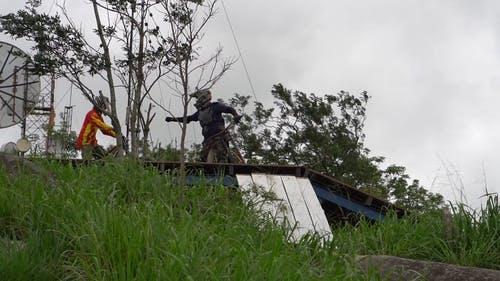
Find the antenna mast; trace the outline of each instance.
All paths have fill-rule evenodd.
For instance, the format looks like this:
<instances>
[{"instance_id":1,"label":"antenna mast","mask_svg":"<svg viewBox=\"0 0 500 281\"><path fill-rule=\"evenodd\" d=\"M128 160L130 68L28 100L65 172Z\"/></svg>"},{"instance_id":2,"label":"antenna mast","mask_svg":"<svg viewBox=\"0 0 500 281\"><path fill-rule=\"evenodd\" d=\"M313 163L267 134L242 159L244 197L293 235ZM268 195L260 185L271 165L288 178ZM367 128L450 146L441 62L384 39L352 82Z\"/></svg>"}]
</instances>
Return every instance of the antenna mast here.
<instances>
[{"instance_id":1,"label":"antenna mast","mask_svg":"<svg viewBox=\"0 0 500 281\"><path fill-rule=\"evenodd\" d=\"M51 133L54 128L55 122L54 95L55 97L55 80L54 75L49 75L47 76L42 76L40 80L41 84L41 89L38 102L30 113L27 115L25 120L22 125L23 129L22 135L26 137L31 143L31 154L38 154L48 152L51 141Z\"/></svg>"}]
</instances>

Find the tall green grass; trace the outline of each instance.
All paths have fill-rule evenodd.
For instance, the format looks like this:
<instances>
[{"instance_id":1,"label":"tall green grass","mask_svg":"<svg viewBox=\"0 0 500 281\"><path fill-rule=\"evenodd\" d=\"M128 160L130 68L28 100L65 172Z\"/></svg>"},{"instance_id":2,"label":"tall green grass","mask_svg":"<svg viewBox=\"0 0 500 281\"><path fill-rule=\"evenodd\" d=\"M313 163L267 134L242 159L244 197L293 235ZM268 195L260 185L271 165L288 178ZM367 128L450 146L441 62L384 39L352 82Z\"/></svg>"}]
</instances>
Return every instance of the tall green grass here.
<instances>
[{"instance_id":1,"label":"tall green grass","mask_svg":"<svg viewBox=\"0 0 500 281\"><path fill-rule=\"evenodd\" d=\"M161 175L152 168L146 168L136 162L108 162L74 168L69 165L47 162L44 165L56 174L56 188L50 188L46 181L32 175L15 178L8 177L4 171L0 171L0 275L2 280L241 280L354 280L379 279L374 275L370 277L356 271L347 258L333 250L332 245L323 246L319 237L310 236L295 244L288 243L282 229L260 219L258 215L242 202L239 194L230 188L202 183L181 189L174 183L175 176Z\"/></svg>"},{"instance_id":2,"label":"tall green grass","mask_svg":"<svg viewBox=\"0 0 500 281\"><path fill-rule=\"evenodd\" d=\"M318 237L309 236L297 243L288 242L285 229L262 220L262 216L244 203L239 193L233 189L205 182L179 189L175 175L161 175L153 168L145 168L139 162L110 162L74 167L53 162L42 163L55 174L56 186L51 188L46 179L27 174L13 179L0 169L0 280L254 280L379 280L376 271L364 274L357 271L352 262L356 255L380 254L498 269L500 257L500 213L497 195L490 195L486 205L477 212L460 204L452 205L452 236L448 237L440 213L426 213L420 216L409 216L399 219L390 215L384 221L376 223L362 221L356 226L343 226L334 228L334 240L327 244Z\"/></svg>"},{"instance_id":3,"label":"tall green grass","mask_svg":"<svg viewBox=\"0 0 500 281\"><path fill-rule=\"evenodd\" d=\"M452 205L453 218L452 233L452 239L447 241L442 240L436 254L442 258L453 263L491 268L500 269L500 206L498 200L498 194L489 194L485 205L478 210L470 208L464 204L458 204Z\"/></svg>"},{"instance_id":4,"label":"tall green grass","mask_svg":"<svg viewBox=\"0 0 500 281\"><path fill-rule=\"evenodd\" d=\"M364 220L355 226L347 225L336 229L334 235L334 243L340 252L363 255L391 255L408 258L442 262L463 265L495 269L500 270L500 208L497 194L489 194L486 205L479 210L474 210L462 204L451 204L451 227L451 238L446 235L446 227L440 212L428 212L422 215L414 216L409 216L399 219L394 215L381 222L374 224Z\"/></svg>"}]
</instances>

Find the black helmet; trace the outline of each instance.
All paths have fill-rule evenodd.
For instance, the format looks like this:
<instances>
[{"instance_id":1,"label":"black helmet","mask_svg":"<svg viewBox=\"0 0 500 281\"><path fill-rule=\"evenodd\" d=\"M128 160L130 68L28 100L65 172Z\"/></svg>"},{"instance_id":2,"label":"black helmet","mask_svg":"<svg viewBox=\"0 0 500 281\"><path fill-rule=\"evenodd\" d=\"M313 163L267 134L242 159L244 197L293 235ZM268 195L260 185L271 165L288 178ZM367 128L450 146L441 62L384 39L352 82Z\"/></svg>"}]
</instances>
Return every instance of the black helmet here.
<instances>
[{"instance_id":1,"label":"black helmet","mask_svg":"<svg viewBox=\"0 0 500 281\"><path fill-rule=\"evenodd\" d=\"M95 108L102 113L109 114L110 108L110 103L108 98L103 95L101 91L99 91L99 96L95 96L94 98L94 102L93 103Z\"/></svg>"},{"instance_id":2,"label":"black helmet","mask_svg":"<svg viewBox=\"0 0 500 281\"><path fill-rule=\"evenodd\" d=\"M198 90L190 95L191 97L195 97L197 99L194 105L198 110L200 110L206 107L210 104L212 96L211 91L208 89L200 89L202 90Z\"/></svg>"}]
</instances>

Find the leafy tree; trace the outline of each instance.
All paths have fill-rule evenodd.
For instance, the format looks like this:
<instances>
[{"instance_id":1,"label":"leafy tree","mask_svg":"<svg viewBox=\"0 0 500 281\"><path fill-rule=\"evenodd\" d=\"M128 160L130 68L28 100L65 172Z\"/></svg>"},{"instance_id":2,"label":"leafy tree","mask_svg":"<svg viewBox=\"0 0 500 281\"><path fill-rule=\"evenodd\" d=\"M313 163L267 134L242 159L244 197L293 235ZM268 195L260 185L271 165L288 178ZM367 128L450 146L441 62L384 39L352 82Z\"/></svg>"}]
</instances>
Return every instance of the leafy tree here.
<instances>
[{"instance_id":1,"label":"leafy tree","mask_svg":"<svg viewBox=\"0 0 500 281\"><path fill-rule=\"evenodd\" d=\"M142 116L141 108L146 97L154 99L150 94L154 86L174 65L172 57L176 56L167 35L162 36L159 25L151 26L150 22L156 22L152 17L157 16L160 23L162 15L154 12L160 1L152 0L133 1L127 0L91 0L90 5L95 19L86 22L93 25L95 38L81 30L68 15L66 6L58 6L61 13L53 15L37 12L42 1L27 1L26 8L10 14L0 16L0 31L10 35L14 38L23 38L34 43L33 49L37 52L33 58L35 67L34 72L38 74L55 74L66 79L76 86L91 103L97 94L92 88L96 78L100 78L107 83L111 101L111 114L112 124L118 134L117 147L121 148L121 126L117 113L117 96L122 88L126 89L127 99L126 121L127 135L130 131L132 147L131 152L136 157L140 147L139 133L141 126L144 132L149 132L149 125L155 115Z\"/></svg>"},{"instance_id":2,"label":"leafy tree","mask_svg":"<svg viewBox=\"0 0 500 281\"><path fill-rule=\"evenodd\" d=\"M440 194L430 192L420 185L419 181L415 179L410 182L410 177L405 172L405 168L401 166L391 165L382 171L382 175L381 184L389 190L389 198L398 205L403 206L409 210L420 212L439 208L443 203L443 196Z\"/></svg>"},{"instance_id":3,"label":"leafy tree","mask_svg":"<svg viewBox=\"0 0 500 281\"><path fill-rule=\"evenodd\" d=\"M0 17L0 31L10 35L15 39L22 38L35 43L36 53L33 58L35 67L33 71L38 74L54 74L58 77L64 77L78 88L89 101L93 102L94 92L84 81L85 73L93 76L102 72L106 73L105 77L110 78L110 59L107 45L95 48L89 45L81 31L70 24L64 24L59 15L39 14L37 10L42 1L28 1L25 9ZM116 106L114 92L114 84L112 79L108 81L111 98L112 112L110 116L114 127L120 132L120 124L116 114ZM101 35L103 34L102 25L98 24L97 32ZM100 52L101 47L105 50Z\"/></svg>"},{"instance_id":4,"label":"leafy tree","mask_svg":"<svg viewBox=\"0 0 500 281\"><path fill-rule=\"evenodd\" d=\"M199 144L192 144L190 148L186 150L186 160L189 162L195 162L199 161L199 156L202 150L202 145L198 143Z\"/></svg>"},{"instance_id":5,"label":"leafy tree","mask_svg":"<svg viewBox=\"0 0 500 281\"><path fill-rule=\"evenodd\" d=\"M70 130L69 121L65 117L63 113L60 114L61 121L60 126L56 127L50 125L46 127L48 139L49 148L47 152L50 156L52 153L54 157L66 159L73 158L77 156L78 152L75 146L78 137L76 132Z\"/></svg>"},{"instance_id":6,"label":"leafy tree","mask_svg":"<svg viewBox=\"0 0 500 281\"><path fill-rule=\"evenodd\" d=\"M222 52L222 48L218 47L213 54L204 59L200 54L200 45L203 39L204 35L203 31L209 22L216 14L216 6L217 0L168 0L166 1L161 1L163 17L170 30L170 35L168 39L172 46L172 59L175 66L168 76L170 88L174 90L182 105L182 110L183 122L179 123L181 128L180 149L180 160L179 185L181 188L184 184L184 180L186 153L185 142L187 126L187 118L191 99L190 94L197 89L210 88L215 84L234 63L234 60L221 58ZM168 109L164 108L170 115L174 115Z\"/></svg>"},{"instance_id":7,"label":"leafy tree","mask_svg":"<svg viewBox=\"0 0 500 281\"><path fill-rule=\"evenodd\" d=\"M153 94L156 85L163 80L180 99L186 116L190 100L189 93L198 88L209 88L215 84L229 68L233 61L221 59L221 48L202 62L199 52L204 29L209 21L216 13L216 0L169 0L165 1L149 0L91 0L89 4L94 14L94 19L86 24L94 24L93 37L80 29L69 16L65 5L58 5L60 14L51 15L37 12L42 1L32 0L26 2L26 8L17 12L0 16L0 31L10 35L14 38L23 38L34 43L35 55L33 59L36 67L34 71L39 74L55 74L66 79L76 86L89 101L93 102L94 92L91 86L95 82L94 78L99 77L107 83L111 99L111 117L114 128L120 135L121 126L117 113L117 94L122 93L119 89L125 89L127 97L126 124L126 135L131 137L131 153L134 157L139 154L142 146L142 152L147 153L149 127L156 114L151 114L151 104L144 117L141 110L146 99L164 109ZM183 122L182 131L180 156L183 161L186 122ZM121 148L121 138L117 137L117 147ZM141 129L143 133L142 142L139 136Z\"/></svg>"},{"instance_id":8,"label":"leafy tree","mask_svg":"<svg viewBox=\"0 0 500 281\"><path fill-rule=\"evenodd\" d=\"M160 81L166 82L167 86L179 99L183 109L184 120L180 125L182 130L179 156L181 164L179 185L184 186L185 144L188 108L191 100L190 93L202 88L211 88L233 64L234 60L221 58L222 48L217 48L213 54L204 59L200 54L200 44L204 36L203 31L211 19L215 16L217 0L90 0L94 16L94 30L97 40L91 40L73 23L64 6L59 6L65 21L58 14L50 15L36 12L42 1L27 1L26 9L16 13L0 16L0 31L9 34L15 38L23 38L35 43L34 48L37 52L33 59L36 66L35 72L42 74L53 73L65 78L78 87L84 96L93 101L94 93L85 78L98 76L108 84L111 100L111 117L113 126L118 133L117 148L122 149L121 126L117 114L117 89L122 88L127 89L126 127L131 136L131 155L138 156L141 143L139 136L140 127L144 131L142 152L147 154L149 126L155 115L151 113L151 103L145 118L140 112L145 98L167 111L152 94L153 87Z\"/></svg>"},{"instance_id":9,"label":"leafy tree","mask_svg":"<svg viewBox=\"0 0 500 281\"><path fill-rule=\"evenodd\" d=\"M403 167L393 165L386 169L379 168L385 158L369 156L370 150L364 146L364 125L366 118L366 106L370 96L365 92L355 96L343 90L336 94L320 96L287 89L279 83L273 87L271 93L274 98L274 107L265 108L262 103L256 102L253 113L246 116L237 131L237 141L248 162L258 163L303 165L332 176L359 189L384 199L390 199L401 206L413 210L439 206L442 202L442 196L433 194L422 188L416 180L408 184L409 177ZM248 105L249 97L237 95L231 101L232 106L243 108Z\"/></svg>"},{"instance_id":10,"label":"leafy tree","mask_svg":"<svg viewBox=\"0 0 500 281\"><path fill-rule=\"evenodd\" d=\"M127 102L126 119L127 135L131 135L131 155L138 155L141 149L144 157L148 152L148 135L150 131L150 125L156 114L151 113L152 104L150 102L147 112L147 117L142 114L141 109L146 99L155 100L151 93L157 84L174 66L173 59L174 55L172 45L165 32L157 23L161 15L155 11L160 8L160 1L152 0L145 1L103 0L93 1L93 5L106 12L109 18L114 16L114 21L108 21L108 26L104 27L104 39L113 40L123 49L123 56L115 59L116 74L127 93ZM142 129L143 135L141 142L139 135ZM97 9L94 14L100 14ZM166 28L168 34L170 29Z\"/></svg>"},{"instance_id":11,"label":"leafy tree","mask_svg":"<svg viewBox=\"0 0 500 281\"><path fill-rule=\"evenodd\" d=\"M159 144L158 146L154 146L150 154L150 159L151 159L155 161L163 161L178 162L179 160L179 150L175 148L170 144L169 144L165 147L163 147Z\"/></svg>"},{"instance_id":12,"label":"leafy tree","mask_svg":"<svg viewBox=\"0 0 500 281\"><path fill-rule=\"evenodd\" d=\"M56 129L51 129L50 136L51 143L55 146L54 149L54 155L59 158L68 159L73 158L77 156L78 152L75 146L75 143L77 139L77 135L75 131L67 131L62 128Z\"/></svg>"}]
</instances>

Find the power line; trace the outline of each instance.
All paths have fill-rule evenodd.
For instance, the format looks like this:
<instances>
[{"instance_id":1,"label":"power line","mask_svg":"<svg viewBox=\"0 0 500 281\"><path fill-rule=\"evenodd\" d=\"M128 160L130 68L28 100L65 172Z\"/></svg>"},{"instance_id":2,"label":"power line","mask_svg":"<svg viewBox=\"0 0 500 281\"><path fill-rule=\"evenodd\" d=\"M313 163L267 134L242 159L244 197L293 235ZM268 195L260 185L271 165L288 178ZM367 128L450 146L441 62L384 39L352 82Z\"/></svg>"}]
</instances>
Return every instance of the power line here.
<instances>
[{"instance_id":1,"label":"power line","mask_svg":"<svg viewBox=\"0 0 500 281\"><path fill-rule=\"evenodd\" d=\"M48 12L48 14L50 14L52 10L56 3L56 0L53 0L53 1Z\"/></svg>"},{"instance_id":2,"label":"power line","mask_svg":"<svg viewBox=\"0 0 500 281\"><path fill-rule=\"evenodd\" d=\"M232 34L232 36L239 54L239 56L242 62L245 73L252 91L254 97L256 101L258 101L249 73L244 59L237 40L234 30L232 25L226 8L223 0L221 0L221 3Z\"/></svg>"}]
</instances>

